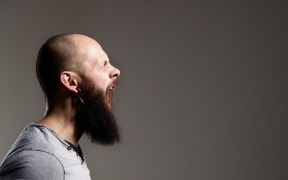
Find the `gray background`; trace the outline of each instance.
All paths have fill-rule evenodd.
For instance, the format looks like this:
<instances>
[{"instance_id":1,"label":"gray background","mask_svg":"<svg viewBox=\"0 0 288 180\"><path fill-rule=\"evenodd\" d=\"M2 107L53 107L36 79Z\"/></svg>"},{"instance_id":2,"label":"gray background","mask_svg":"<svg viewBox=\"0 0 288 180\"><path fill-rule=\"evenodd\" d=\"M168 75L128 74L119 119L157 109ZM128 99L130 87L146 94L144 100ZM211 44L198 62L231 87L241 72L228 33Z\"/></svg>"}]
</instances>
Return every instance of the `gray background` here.
<instances>
[{"instance_id":1,"label":"gray background","mask_svg":"<svg viewBox=\"0 0 288 180\"><path fill-rule=\"evenodd\" d=\"M229 1L141 0L53 1L10 1L0 1L0 80L1 84L0 99L0 159L2 159L13 142L25 125L40 118L44 111L44 98L35 76L35 61L37 52L41 44L51 35L74 32L90 35L99 41L110 57L112 63L121 69L120 84L117 88L114 104L123 139L122 143L115 146L103 146L91 144L85 136L81 141L93 179L110 180L165 180L187 179L200 180L273 180L288 179L287 110L288 106L287 87L287 1L242 1Z\"/></svg>"}]
</instances>

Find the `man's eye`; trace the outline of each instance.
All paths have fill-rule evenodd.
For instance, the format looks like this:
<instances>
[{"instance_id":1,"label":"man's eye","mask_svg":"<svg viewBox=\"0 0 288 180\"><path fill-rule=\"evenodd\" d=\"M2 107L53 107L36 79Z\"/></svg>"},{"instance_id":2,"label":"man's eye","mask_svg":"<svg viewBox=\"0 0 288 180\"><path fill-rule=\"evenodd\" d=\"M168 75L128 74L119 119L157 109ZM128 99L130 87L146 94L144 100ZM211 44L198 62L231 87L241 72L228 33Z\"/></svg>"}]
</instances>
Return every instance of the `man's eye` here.
<instances>
[{"instance_id":1,"label":"man's eye","mask_svg":"<svg viewBox=\"0 0 288 180\"><path fill-rule=\"evenodd\" d=\"M104 66L107 65L107 61L104 61Z\"/></svg>"}]
</instances>

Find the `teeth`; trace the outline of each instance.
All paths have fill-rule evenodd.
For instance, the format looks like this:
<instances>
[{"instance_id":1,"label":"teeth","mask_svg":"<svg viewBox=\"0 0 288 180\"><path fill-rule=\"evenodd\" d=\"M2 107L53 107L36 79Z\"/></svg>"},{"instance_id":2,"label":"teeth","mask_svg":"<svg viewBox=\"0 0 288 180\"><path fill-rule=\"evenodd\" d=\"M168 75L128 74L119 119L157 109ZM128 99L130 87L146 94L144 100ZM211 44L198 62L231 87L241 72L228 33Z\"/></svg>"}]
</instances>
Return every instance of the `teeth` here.
<instances>
[{"instance_id":1,"label":"teeth","mask_svg":"<svg viewBox=\"0 0 288 180\"><path fill-rule=\"evenodd\" d=\"M111 86L107 88L106 96L106 100L109 106L111 107L111 106L110 102L111 104L110 100L111 101L113 97L113 92L114 94L113 90L116 85L117 84L112 84Z\"/></svg>"},{"instance_id":2,"label":"teeth","mask_svg":"<svg viewBox=\"0 0 288 180\"><path fill-rule=\"evenodd\" d=\"M118 84L117 83L113 84L109 87L108 86L107 93L108 98L111 98L109 97L113 96L113 91L114 87Z\"/></svg>"}]
</instances>

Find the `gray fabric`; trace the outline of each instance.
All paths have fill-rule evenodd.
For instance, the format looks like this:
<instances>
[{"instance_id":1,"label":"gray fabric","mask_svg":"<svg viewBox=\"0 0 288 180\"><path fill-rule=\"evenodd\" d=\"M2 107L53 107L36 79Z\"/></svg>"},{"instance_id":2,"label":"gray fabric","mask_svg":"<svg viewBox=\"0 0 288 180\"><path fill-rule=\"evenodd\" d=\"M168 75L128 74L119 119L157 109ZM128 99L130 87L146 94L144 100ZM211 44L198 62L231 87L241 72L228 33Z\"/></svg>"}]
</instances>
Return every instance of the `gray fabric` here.
<instances>
[{"instance_id":1,"label":"gray fabric","mask_svg":"<svg viewBox=\"0 0 288 180\"><path fill-rule=\"evenodd\" d=\"M61 138L53 131L45 126L34 123L31 123L23 130L15 142L12 146L1 164L0 171L0 179L3 180L17 179L42 180L80 180L90 180L90 173L86 165L86 162L82 160L80 156Z\"/></svg>"}]
</instances>

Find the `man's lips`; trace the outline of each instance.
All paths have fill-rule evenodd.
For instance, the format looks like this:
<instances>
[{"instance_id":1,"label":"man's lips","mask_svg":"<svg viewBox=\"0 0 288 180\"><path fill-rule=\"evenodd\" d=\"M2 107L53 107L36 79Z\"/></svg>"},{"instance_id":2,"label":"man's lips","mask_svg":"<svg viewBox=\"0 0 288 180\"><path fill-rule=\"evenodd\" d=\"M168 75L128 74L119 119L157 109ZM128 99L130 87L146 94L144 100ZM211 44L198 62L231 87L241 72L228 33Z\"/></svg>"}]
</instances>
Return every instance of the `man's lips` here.
<instances>
[{"instance_id":1,"label":"man's lips","mask_svg":"<svg viewBox=\"0 0 288 180\"><path fill-rule=\"evenodd\" d=\"M107 106L111 109L112 107L111 102L113 95L113 90L118 83L116 81L112 83L108 88L106 92L106 102Z\"/></svg>"},{"instance_id":2,"label":"man's lips","mask_svg":"<svg viewBox=\"0 0 288 180\"><path fill-rule=\"evenodd\" d=\"M114 82L109 86L108 86L107 90L107 94L108 94L112 92L113 92L114 87L116 87L117 83L118 82Z\"/></svg>"}]
</instances>

